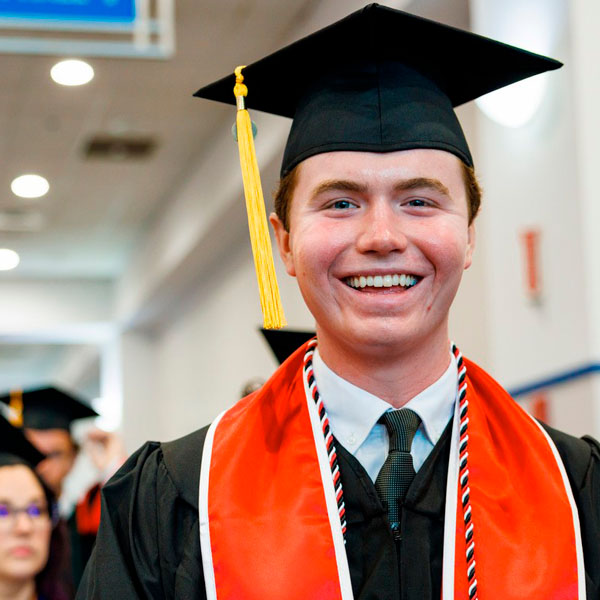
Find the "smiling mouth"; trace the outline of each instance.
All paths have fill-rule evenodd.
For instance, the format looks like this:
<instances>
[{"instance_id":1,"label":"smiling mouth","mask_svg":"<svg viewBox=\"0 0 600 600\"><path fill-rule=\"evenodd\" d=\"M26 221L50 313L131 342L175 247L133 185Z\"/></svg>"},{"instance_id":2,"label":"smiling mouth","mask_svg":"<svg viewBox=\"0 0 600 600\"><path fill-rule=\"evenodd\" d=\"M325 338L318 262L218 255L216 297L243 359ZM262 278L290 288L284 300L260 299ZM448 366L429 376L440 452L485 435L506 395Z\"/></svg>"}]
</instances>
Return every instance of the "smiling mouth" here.
<instances>
[{"instance_id":1,"label":"smiling mouth","mask_svg":"<svg viewBox=\"0 0 600 600\"><path fill-rule=\"evenodd\" d=\"M344 279L346 285L355 289L376 288L402 288L407 289L415 286L421 279L419 276L408 274L387 274L385 275L364 275L348 277Z\"/></svg>"}]
</instances>

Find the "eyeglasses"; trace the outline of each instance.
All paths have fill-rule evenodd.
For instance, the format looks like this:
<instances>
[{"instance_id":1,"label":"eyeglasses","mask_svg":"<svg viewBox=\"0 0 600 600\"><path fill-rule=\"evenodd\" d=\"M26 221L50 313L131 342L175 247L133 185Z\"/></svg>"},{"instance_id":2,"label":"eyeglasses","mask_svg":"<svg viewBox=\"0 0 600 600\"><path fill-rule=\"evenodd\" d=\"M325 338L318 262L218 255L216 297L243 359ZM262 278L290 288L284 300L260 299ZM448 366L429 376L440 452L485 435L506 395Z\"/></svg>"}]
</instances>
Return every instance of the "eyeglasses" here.
<instances>
[{"instance_id":1,"label":"eyeglasses","mask_svg":"<svg viewBox=\"0 0 600 600\"><path fill-rule=\"evenodd\" d=\"M8 530L15 527L19 513L26 514L33 526L45 526L50 522L49 507L33 503L21 508L18 508L6 503L0 503L0 528L4 530Z\"/></svg>"}]
</instances>

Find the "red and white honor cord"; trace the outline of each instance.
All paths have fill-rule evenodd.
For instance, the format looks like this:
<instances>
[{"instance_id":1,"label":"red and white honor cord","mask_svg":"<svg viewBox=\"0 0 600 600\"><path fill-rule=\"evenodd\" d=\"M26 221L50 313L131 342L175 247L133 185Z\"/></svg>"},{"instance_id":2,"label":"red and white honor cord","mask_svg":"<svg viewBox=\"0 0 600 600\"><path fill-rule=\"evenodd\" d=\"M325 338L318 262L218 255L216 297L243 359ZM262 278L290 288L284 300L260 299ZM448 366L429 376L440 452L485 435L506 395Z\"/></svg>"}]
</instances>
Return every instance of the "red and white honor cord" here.
<instances>
[{"instance_id":1,"label":"red and white honor cord","mask_svg":"<svg viewBox=\"0 0 600 600\"><path fill-rule=\"evenodd\" d=\"M466 376L467 372L462 355L456 345L453 343L451 349L456 361L458 372L458 391L459 413L459 479L464 522L468 585L469 600L477 600L477 581L475 573L476 562L475 557L474 527L471 510L468 461L468 405Z\"/></svg>"},{"instance_id":2,"label":"red and white honor cord","mask_svg":"<svg viewBox=\"0 0 600 600\"><path fill-rule=\"evenodd\" d=\"M343 492L334 438L329 424L329 420L323 403L317 388L313 368L313 357L317 344L317 339L315 338L309 341L307 350L305 354L303 371L308 388L315 403L324 437L329 463L331 470L334 487L335 496L340 520L344 543L346 542L346 533L347 527L345 513L345 508Z\"/></svg>"}]
</instances>

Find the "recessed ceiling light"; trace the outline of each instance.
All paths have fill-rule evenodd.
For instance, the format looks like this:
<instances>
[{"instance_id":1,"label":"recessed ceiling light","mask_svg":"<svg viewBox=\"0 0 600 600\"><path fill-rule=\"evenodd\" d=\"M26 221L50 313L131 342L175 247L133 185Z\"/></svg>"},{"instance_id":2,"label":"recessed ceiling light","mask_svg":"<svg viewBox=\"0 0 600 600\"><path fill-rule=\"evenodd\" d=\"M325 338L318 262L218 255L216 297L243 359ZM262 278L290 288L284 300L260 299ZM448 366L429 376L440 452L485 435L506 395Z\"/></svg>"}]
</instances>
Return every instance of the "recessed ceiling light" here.
<instances>
[{"instance_id":1,"label":"recessed ceiling light","mask_svg":"<svg viewBox=\"0 0 600 600\"><path fill-rule=\"evenodd\" d=\"M11 189L15 195L25 198L37 198L46 194L49 189L49 183L44 177L34 174L24 174L14 179L11 184Z\"/></svg>"},{"instance_id":2,"label":"recessed ceiling light","mask_svg":"<svg viewBox=\"0 0 600 600\"><path fill-rule=\"evenodd\" d=\"M89 64L82 60L70 59L59 62L52 67L51 72L51 76L54 81L59 84L69 86L76 86L85 84L92 80L94 76L94 70Z\"/></svg>"},{"instance_id":3,"label":"recessed ceiling light","mask_svg":"<svg viewBox=\"0 0 600 600\"><path fill-rule=\"evenodd\" d=\"M19 256L14 250L4 248L0 248L0 271L12 270L19 264L20 260Z\"/></svg>"}]
</instances>

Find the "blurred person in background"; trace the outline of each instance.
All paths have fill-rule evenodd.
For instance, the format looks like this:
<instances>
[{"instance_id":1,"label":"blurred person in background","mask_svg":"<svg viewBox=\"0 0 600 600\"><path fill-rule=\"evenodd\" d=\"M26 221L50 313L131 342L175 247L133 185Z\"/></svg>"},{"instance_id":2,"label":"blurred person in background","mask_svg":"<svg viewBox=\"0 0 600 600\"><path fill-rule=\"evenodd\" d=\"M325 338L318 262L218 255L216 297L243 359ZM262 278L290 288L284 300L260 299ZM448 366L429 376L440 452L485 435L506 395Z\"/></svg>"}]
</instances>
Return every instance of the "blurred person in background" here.
<instances>
[{"instance_id":1,"label":"blurred person in background","mask_svg":"<svg viewBox=\"0 0 600 600\"><path fill-rule=\"evenodd\" d=\"M69 600L73 595L73 590L66 587L61 575L68 560L65 531L57 526L58 516L55 498L52 492L35 471L35 465L44 460L44 456L15 428L0 416L0 600Z\"/></svg>"},{"instance_id":2,"label":"blurred person in background","mask_svg":"<svg viewBox=\"0 0 600 600\"><path fill-rule=\"evenodd\" d=\"M24 390L15 390L1 397L0 401L7 405L11 423L22 428L27 439L45 456L36 467L37 472L59 501L63 492L65 480L73 468L80 449L71 432L73 422L83 419L97 417L98 413L84 401L71 393L53 386ZM70 542L67 552L70 557L63 574L64 582L76 589L92 549L99 523L100 507L99 488L122 463L124 452L120 438L115 434L93 428L87 433L83 448L96 468L98 483L90 487L76 506L61 506L62 517L57 526L64 531Z\"/></svg>"},{"instance_id":3,"label":"blurred person in background","mask_svg":"<svg viewBox=\"0 0 600 600\"><path fill-rule=\"evenodd\" d=\"M125 460L125 450L121 437L113 432L109 432L96 428L92 428L86 433L82 448L89 458L96 469L98 481L89 488L78 502L68 522L71 535L72 564L75 587L79 584L84 570L93 548L100 522L101 488Z\"/></svg>"}]
</instances>

